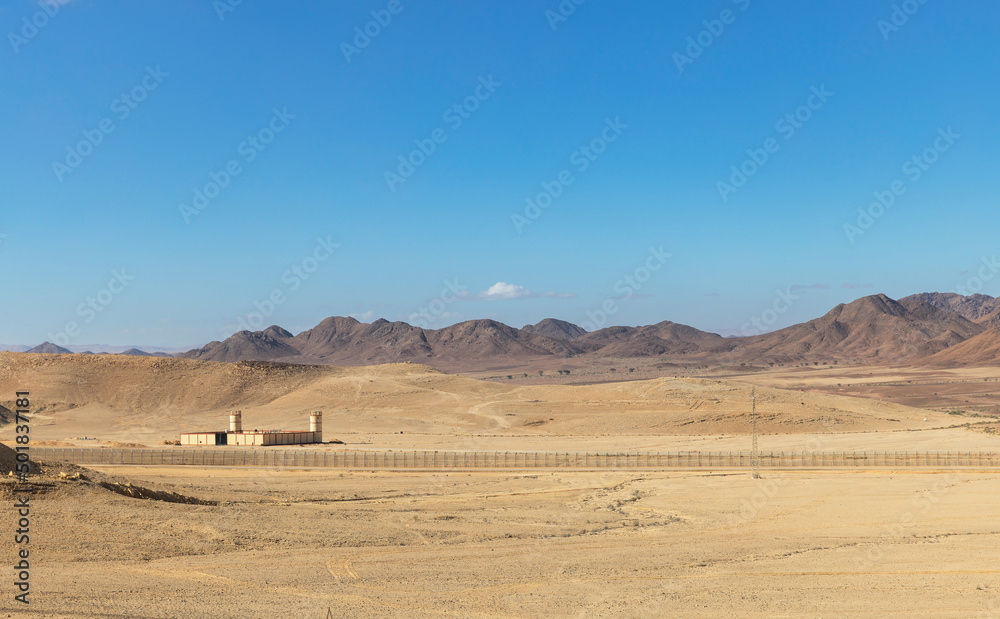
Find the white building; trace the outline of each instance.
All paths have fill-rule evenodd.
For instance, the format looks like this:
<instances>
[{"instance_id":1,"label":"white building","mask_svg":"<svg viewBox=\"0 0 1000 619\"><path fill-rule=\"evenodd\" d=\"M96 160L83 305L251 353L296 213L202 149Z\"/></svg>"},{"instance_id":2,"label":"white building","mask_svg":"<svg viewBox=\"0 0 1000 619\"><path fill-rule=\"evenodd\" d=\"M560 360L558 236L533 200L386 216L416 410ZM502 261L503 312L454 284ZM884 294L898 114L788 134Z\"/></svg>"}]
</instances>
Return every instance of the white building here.
<instances>
[{"instance_id":1,"label":"white building","mask_svg":"<svg viewBox=\"0 0 1000 619\"><path fill-rule=\"evenodd\" d=\"M180 442L182 446L212 445L259 446L322 443L322 411L315 411L310 414L310 431L294 431L266 430L243 431L241 411L232 411L230 418L230 427L228 431L209 431L185 433L180 433Z\"/></svg>"}]
</instances>

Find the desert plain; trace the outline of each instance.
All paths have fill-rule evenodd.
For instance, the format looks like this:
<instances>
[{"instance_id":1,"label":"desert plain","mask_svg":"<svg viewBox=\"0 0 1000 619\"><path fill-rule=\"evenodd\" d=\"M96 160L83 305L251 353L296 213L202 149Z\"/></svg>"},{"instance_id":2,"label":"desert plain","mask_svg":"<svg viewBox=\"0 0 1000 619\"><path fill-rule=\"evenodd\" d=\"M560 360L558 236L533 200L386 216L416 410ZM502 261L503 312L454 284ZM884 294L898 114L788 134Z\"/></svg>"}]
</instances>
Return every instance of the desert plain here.
<instances>
[{"instance_id":1,"label":"desert plain","mask_svg":"<svg viewBox=\"0 0 1000 619\"><path fill-rule=\"evenodd\" d=\"M46 462L32 477L32 602L27 610L5 596L0 608L11 617L410 617L917 616L1000 617L1000 476L993 467L881 467L763 468L760 480L735 467L671 469L540 468L416 470L163 466L79 466ZM165 444L182 431L224 429L230 409L242 409L245 425L289 429L306 425L308 410L323 409L326 443L302 449L339 451L750 452L750 388L756 391L760 450L767 452L998 452L995 389L1000 367L941 369L863 366L782 368L753 372L683 371L631 381L612 376L589 376L553 384L446 374L416 363L350 367L208 362L188 359L0 353L0 402L5 419L0 436L9 445L15 433L8 414L16 390L32 391L32 445L188 449ZM12 556L13 516L2 519L5 555ZM2 487L6 505L18 489L9 477Z\"/></svg>"}]
</instances>

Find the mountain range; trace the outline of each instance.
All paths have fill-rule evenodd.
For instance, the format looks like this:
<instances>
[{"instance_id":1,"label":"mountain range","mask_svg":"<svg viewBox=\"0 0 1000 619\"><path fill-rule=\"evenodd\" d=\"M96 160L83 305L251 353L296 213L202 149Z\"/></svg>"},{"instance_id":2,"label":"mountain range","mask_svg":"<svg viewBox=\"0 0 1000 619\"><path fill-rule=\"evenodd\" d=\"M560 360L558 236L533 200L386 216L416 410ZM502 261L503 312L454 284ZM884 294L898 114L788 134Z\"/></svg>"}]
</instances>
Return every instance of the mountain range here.
<instances>
[{"instance_id":1,"label":"mountain range","mask_svg":"<svg viewBox=\"0 0 1000 619\"><path fill-rule=\"evenodd\" d=\"M329 317L310 329L295 335L276 325L260 331L245 331L174 356L208 361L231 362L247 360L311 364L363 365L405 361L425 363L446 370L482 370L508 368L529 363L563 360L650 358L676 363L709 365L831 363L962 365L986 365L1000 362L1000 299L984 295L964 296L952 293L922 293L895 300L880 293L837 306L819 318L765 334L742 337L728 337L667 321L640 327L615 326L589 332L575 324L551 318L518 329L490 319L472 320L439 329L425 329L405 323L380 319L368 324L349 317ZM70 352L47 342L27 352ZM134 348L118 354L150 354Z\"/></svg>"}]
</instances>

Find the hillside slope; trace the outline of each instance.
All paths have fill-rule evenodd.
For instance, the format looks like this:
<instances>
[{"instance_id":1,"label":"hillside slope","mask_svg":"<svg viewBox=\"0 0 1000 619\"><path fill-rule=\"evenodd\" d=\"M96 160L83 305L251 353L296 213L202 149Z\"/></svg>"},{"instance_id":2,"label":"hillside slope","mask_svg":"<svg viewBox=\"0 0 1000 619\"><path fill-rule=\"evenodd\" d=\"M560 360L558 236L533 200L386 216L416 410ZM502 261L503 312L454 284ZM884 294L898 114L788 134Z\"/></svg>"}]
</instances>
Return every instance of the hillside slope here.
<instances>
[{"instance_id":1,"label":"hillside slope","mask_svg":"<svg viewBox=\"0 0 1000 619\"><path fill-rule=\"evenodd\" d=\"M849 304L839 305L822 317L764 335L738 339L734 354L742 357L770 359L787 363L802 359L813 360L862 360L875 363L895 363L931 355L981 333L982 327L957 314L915 299L898 302L880 294L861 298Z\"/></svg>"},{"instance_id":2,"label":"hillside slope","mask_svg":"<svg viewBox=\"0 0 1000 619\"><path fill-rule=\"evenodd\" d=\"M913 295L897 301L879 293L836 306L822 317L758 336L729 338L670 321L640 327L614 326L588 333L573 323L550 319L518 329L493 320L471 320L435 330L380 319L368 325L350 317L331 317L295 336L275 325L261 332L242 331L225 340L179 355L184 358L215 361L266 360L305 364L372 365L407 361L427 364L448 371L488 371L551 364L572 357L578 363L610 363L617 358L643 358L683 365L791 364L833 362L892 364L927 358L975 337L992 327L1000 326L1000 301L985 295L963 296L940 293Z\"/></svg>"},{"instance_id":3,"label":"hillside slope","mask_svg":"<svg viewBox=\"0 0 1000 619\"><path fill-rule=\"evenodd\" d=\"M35 412L31 433L39 441L87 435L122 441L153 441L176 438L177 432L225 429L231 409L242 409L245 428L292 429L305 427L309 410L323 410L326 436L359 431L478 435L482 433L584 435L647 433L652 435L741 434L748 431L749 384L714 380L669 378L579 386L553 385L520 386L448 375L418 364L397 364L352 368L277 364L265 362L219 363L180 359L110 355L44 355L0 352L0 406L12 408L15 390L30 388ZM777 433L826 432L923 427L927 411L891 404L839 396L757 387L762 431ZM9 437L13 429L9 422L0 432Z\"/></svg>"}]
</instances>

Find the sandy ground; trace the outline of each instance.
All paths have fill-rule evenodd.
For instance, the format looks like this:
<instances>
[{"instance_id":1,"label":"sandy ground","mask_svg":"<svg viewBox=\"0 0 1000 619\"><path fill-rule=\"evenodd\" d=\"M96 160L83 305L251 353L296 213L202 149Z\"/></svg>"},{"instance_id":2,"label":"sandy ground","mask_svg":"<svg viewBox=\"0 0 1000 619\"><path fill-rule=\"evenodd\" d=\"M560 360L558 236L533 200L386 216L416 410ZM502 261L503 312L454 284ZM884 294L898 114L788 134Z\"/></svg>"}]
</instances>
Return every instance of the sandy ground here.
<instances>
[{"instance_id":1,"label":"sandy ground","mask_svg":"<svg viewBox=\"0 0 1000 619\"><path fill-rule=\"evenodd\" d=\"M85 481L51 478L32 502L32 603L27 613L3 594L0 615L60 617L432 617L891 616L1000 617L1000 474L996 471L866 470L766 471L762 481L738 471L524 471L434 472L106 467L133 497ZM31 389L33 402L32 440L38 445L155 445L182 430L224 428L230 408L243 409L244 427L293 428L306 425L308 410L323 408L325 437L342 439L347 449L420 449L520 451L748 451L750 384L756 385L763 451L1000 451L990 400L1000 372L995 368L948 371L905 368L797 368L717 378L675 377L585 385L513 384L446 375L420 366L276 369L141 358L75 359L0 354L0 406L9 406L14 390ZM0 522L0 561L12 557L12 509ZM177 503L136 497L179 496L217 504ZM983 407L955 409L950 404L978 395ZM0 437L9 444L14 427L4 425Z\"/></svg>"},{"instance_id":2,"label":"sandy ground","mask_svg":"<svg viewBox=\"0 0 1000 619\"><path fill-rule=\"evenodd\" d=\"M324 436L352 443L381 442L383 446L419 448L452 444L454 448L511 449L510 445L544 444L555 450L606 449L687 449L701 443L719 443L711 449L738 449L736 436L749 434L750 385L745 381L756 381L760 433L786 437L774 442L774 449L803 449L789 435L850 435L924 432L991 420L957 412L908 406L889 399L881 400L823 391L837 388L832 375L817 372L759 374L721 379L663 377L654 379L585 385L526 385L504 384L444 374L423 366L407 364L360 368L314 367L277 368L167 359L0 354L0 405L10 407L16 390L30 390L34 405L33 440L81 445L108 444L156 444L177 439L180 432L225 429L230 409L242 409L245 429L307 429L309 410L324 410ZM949 434L949 444L970 440L962 449L983 449L980 432ZM830 448L888 449L891 442L853 439ZM12 426L0 427L0 439L10 440Z\"/></svg>"},{"instance_id":3,"label":"sandy ground","mask_svg":"<svg viewBox=\"0 0 1000 619\"><path fill-rule=\"evenodd\" d=\"M910 367L866 367L790 368L725 377L729 379L780 388L861 397L884 402L892 402L904 405L972 415L1000 415L1000 367L942 368Z\"/></svg>"},{"instance_id":4,"label":"sandy ground","mask_svg":"<svg viewBox=\"0 0 1000 619\"><path fill-rule=\"evenodd\" d=\"M329 608L336 617L491 616L644 617L677 616L928 616L951 617L1000 616L1000 481L995 474L968 472L773 472L763 481L732 473L531 472L527 473L381 473L296 470L271 471L114 468L113 473L141 484L223 502L217 506L185 505L132 499L67 483L37 504L33 537L33 612L17 616L116 617L326 617ZM9 597L0 608L11 612Z\"/></svg>"}]
</instances>

